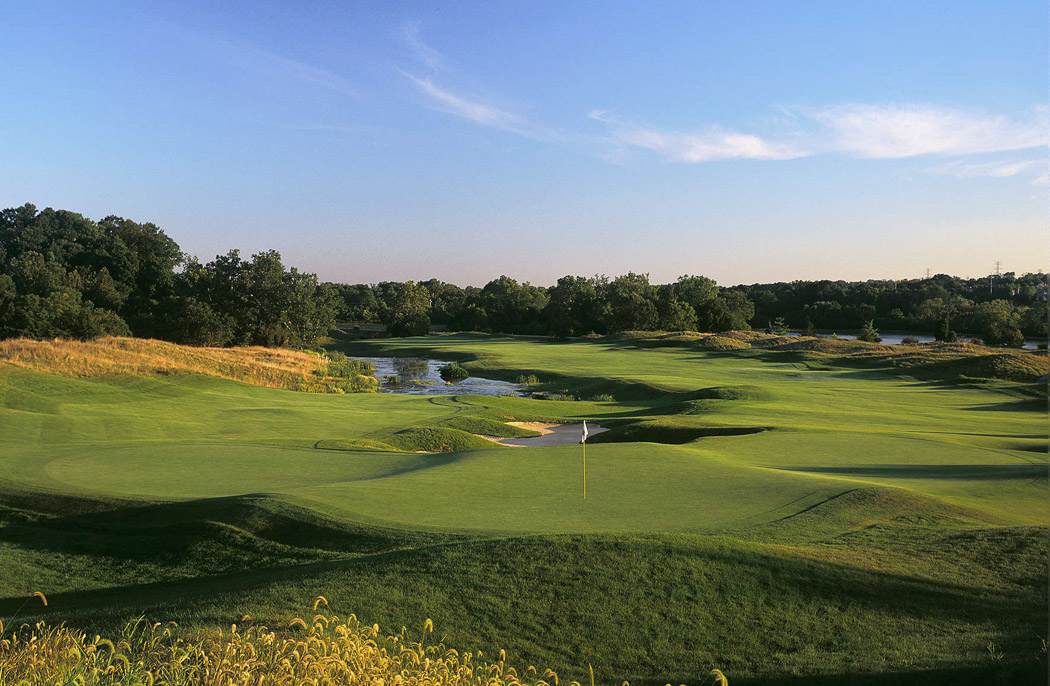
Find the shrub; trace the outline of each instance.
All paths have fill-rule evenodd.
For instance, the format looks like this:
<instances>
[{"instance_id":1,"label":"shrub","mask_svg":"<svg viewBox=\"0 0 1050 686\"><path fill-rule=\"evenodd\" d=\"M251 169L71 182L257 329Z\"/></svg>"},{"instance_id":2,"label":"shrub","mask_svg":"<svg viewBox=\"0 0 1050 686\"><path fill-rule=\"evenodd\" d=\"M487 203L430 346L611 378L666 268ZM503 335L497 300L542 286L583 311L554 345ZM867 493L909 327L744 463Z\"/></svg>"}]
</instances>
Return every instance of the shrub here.
<instances>
[{"instance_id":1,"label":"shrub","mask_svg":"<svg viewBox=\"0 0 1050 686\"><path fill-rule=\"evenodd\" d=\"M332 361L326 368L326 375L339 378L353 378L360 375L370 376L374 376L375 371L373 362L353 359L345 359L338 361Z\"/></svg>"},{"instance_id":2,"label":"shrub","mask_svg":"<svg viewBox=\"0 0 1050 686\"><path fill-rule=\"evenodd\" d=\"M538 377L534 374L529 374L527 375L519 375L516 380L516 383L524 385L532 385L541 383Z\"/></svg>"},{"instance_id":3,"label":"shrub","mask_svg":"<svg viewBox=\"0 0 1050 686\"><path fill-rule=\"evenodd\" d=\"M902 338L901 343L903 345L918 345L919 341L917 337L909 335Z\"/></svg>"},{"instance_id":4,"label":"shrub","mask_svg":"<svg viewBox=\"0 0 1050 686\"><path fill-rule=\"evenodd\" d=\"M866 342L879 343L882 339L873 325L873 321L869 320L865 324L858 336L857 339Z\"/></svg>"},{"instance_id":5,"label":"shrub","mask_svg":"<svg viewBox=\"0 0 1050 686\"><path fill-rule=\"evenodd\" d=\"M458 381L466 378L470 376L468 371L455 362L451 362L439 368L439 373L442 379L446 381Z\"/></svg>"}]
</instances>

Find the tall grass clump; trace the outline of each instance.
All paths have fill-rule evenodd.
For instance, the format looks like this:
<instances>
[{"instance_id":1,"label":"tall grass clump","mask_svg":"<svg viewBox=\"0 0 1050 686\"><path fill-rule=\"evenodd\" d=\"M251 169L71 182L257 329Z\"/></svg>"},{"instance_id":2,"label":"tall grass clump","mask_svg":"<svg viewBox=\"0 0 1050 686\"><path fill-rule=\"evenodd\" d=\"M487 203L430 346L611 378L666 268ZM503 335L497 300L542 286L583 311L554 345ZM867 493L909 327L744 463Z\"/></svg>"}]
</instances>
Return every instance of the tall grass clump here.
<instances>
[{"instance_id":1,"label":"tall grass clump","mask_svg":"<svg viewBox=\"0 0 1050 686\"><path fill-rule=\"evenodd\" d=\"M267 387L313 392L375 392L378 388L371 363L358 360L327 360L314 352L260 347L226 348L195 347L148 339L106 337L89 341L9 339L0 342L0 366L9 365L72 378L91 378L112 375L135 376L162 376L184 374L200 374Z\"/></svg>"},{"instance_id":2,"label":"tall grass clump","mask_svg":"<svg viewBox=\"0 0 1050 686\"><path fill-rule=\"evenodd\" d=\"M161 624L140 620L130 623L112 640L63 626L24 625L0 641L0 683L30 686L76 683L85 686L131 686L137 684L166 684L172 686L277 686L370 686L374 684L426 684L437 686L558 686L558 674L528 666L520 671L507 664L503 650L496 659L426 642L434 627L429 618L418 633L403 629L396 635L382 635L378 625L364 625L352 614L345 621L328 611L326 599L318 597L311 621L295 618L279 631L253 625L248 615L243 624L183 638L175 623ZM718 684L728 683L717 669L710 674Z\"/></svg>"},{"instance_id":3,"label":"tall grass clump","mask_svg":"<svg viewBox=\"0 0 1050 686\"><path fill-rule=\"evenodd\" d=\"M378 391L379 384L376 378L374 365L371 361L352 359L339 352L328 353L327 360L312 373L321 379L304 378L295 385L295 390L310 392L337 393L370 393Z\"/></svg>"},{"instance_id":4,"label":"tall grass clump","mask_svg":"<svg viewBox=\"0 0 1050 686\"><path fill-rule=\"evenodd\" d=\"M145 376L183 374L201 374L273 388L293 389L305 377L310 376L318 364L318 355L309 352L259 347L231 348L212 348L185 346L156 340L112 337L105 337L89 341L9 339L0 342L0 363L73 378L87 378L115 375Z\"/></svg>"}]
</instances>

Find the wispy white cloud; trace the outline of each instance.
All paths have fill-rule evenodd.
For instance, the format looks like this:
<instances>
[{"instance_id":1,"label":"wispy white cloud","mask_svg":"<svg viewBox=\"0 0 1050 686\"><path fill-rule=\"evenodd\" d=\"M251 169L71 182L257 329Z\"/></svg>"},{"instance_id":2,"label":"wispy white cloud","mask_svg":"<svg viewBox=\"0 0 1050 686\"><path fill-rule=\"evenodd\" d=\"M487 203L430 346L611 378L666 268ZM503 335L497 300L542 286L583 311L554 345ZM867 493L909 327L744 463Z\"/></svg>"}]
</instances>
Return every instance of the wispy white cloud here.
<instances>
[{"instance_id":1,"label":"wispy white cloud","mask_svg":"<svg viewBox=\"0 0 1050 686\"><path fill-rule=\"evenodd\" d=\"M1028 160L998 160L979 162L969 162L962 160L953 160L927 170L931 173L954 176L958 178L971 178L982 177L1005 178L1035 172L1038 178L1040 172L1045 176L1046 160L1030 159Z\"/></svg>"},{"instance_id":2,"label":"wispy white cloud","mask_svg":"<svg viewBox=\"0 0 1050 686\"><path fill-rule=\"evenodd\" d=\"M403 27L402 36L419 62L432 74L426 78L400 69L401 74L411 81L426 98L428 106L435 110L466 119L477 124L506 131L537 140L561 140L565 137L554 129L532 122L527 118L483 101L475 97L470 97L453 92L446 87L436 85L433 79L440 71L444 71L447 61L442 54L425 43L421 36L421 26L417 23L410 23Z\"/></svg>"},{"instance_id":3,"label":"wispy white cloud","mask_svg":"<svg viewBox=\"0 0 1050 686\"><path fill-rule=\"evenodd\" d=\"M626 122L612 116L609 110L593 110L588 116L607 125L610 130L609 142L621 149L637 149L653 151L674 162L693 163L730 159L783 160L825 154L836 154L868 159L885 159L927 156L970 156L978 154L1014 151L1046 146L1048 141L1046 107L1034 108L1027 118L1017 119L931 105L899 105L846 104L822 109L789 109L770 133L741 132L713 124L693 131L674 131ZM1035 162L1022 161L973 163L956 160L929 171L958 176L1015 176L1035 167Z\"/></svg>"},{"instance_id":4,"label":"wispy white cloud","mask_svg":"<svg viewBox=\"0 0 1050 686\"><path fill-rule=\"evenodd\" d=\"M537 140L554 140L563 138L560 134L549 128L532 123L525 118L514 114L506 110L458 95L436 85L429 79L421 78L406 72L401 72L427 97L430 108L460 117L481 125L499 129Z\"/></svg>"},{"instance_id":5,"label":"wispy white cloud","mask_svg":"<svg viewBox=\"0 0 1050 686\"><path fill-rule=\"evenodd\" d=\"M609 111L595 110L589 113L589 118L610 125L613 134L612 140L616 145L645 149L659 153L670 161L693 163L717 160L738 159L782 160L806 156L808 153L786 143L773 142L754 134L742 133L713 126L703 130L688 132L677 132L625 123L611 116Z\"/></svg>"},{"instance_id":6,"label":"wispy white cloud","mask_svg":"<svg viewBox=\"0 0 1050 686\"><path fill-rule=\"evenodd\" d=\"M417 59L422 64L432 73L438 72L446 62L442 54L425 43L421 35L421 24L417 22L411 22L403 27L401 33L402 38L412 51Z\"/></svg>"},{"instance_id":7,"label":"wispy white cloud","mask_svg":"<svg viewBox=\"0 0 1050 686\"><path fill-rule=\"evenodd\" d=\"M1036 111L1026 120L1012 120L1006 117L924 104L893 105L845 104L803 113L823 127L818 133L821 148L867 158L899 158L923 155L962 155L1017 150L1047 145L1046 109Z\"/></svg>"},{"instance_id":8,"label":"wispy white cloud","mask_svg":"<svg viewBox=\"0 0 1050 686\"><path fill-rule=\"evenodd\" d=\"M560 131L533 122L528 119L501 107L489 104L476 97L468 97L433 82L440 73L448 70L446 57L422 40L422 26L417 21L403 25L401 29L401 36L416 58L430 74L425 78L404 69L399 69L402 75L416 86L426 99L426 103L430 108L485 126L515 133L526 138L541 141L560 141L566 139Z\"/></svg>"}]
</instances>

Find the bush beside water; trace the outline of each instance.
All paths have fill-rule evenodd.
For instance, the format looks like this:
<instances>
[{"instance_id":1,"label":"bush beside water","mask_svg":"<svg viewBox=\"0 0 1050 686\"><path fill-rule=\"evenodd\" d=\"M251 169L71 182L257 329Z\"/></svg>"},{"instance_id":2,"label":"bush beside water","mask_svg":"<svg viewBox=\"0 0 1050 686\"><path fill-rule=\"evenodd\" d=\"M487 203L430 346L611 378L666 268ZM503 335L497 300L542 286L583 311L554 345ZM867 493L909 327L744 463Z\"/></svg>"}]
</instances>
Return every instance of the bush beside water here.
<instances>
[{"instance_id":1,"label":"bush beside water","mask_svg":"<svg viewBox=\"0 0 1050 686\"><path fill-rule=\"evenodd\" d=\"M468 371L455 362L451 362L439 368L439 373L442 379L446 381L459 381L468 378L470 375Z\"/></svg>"}]
</instances>

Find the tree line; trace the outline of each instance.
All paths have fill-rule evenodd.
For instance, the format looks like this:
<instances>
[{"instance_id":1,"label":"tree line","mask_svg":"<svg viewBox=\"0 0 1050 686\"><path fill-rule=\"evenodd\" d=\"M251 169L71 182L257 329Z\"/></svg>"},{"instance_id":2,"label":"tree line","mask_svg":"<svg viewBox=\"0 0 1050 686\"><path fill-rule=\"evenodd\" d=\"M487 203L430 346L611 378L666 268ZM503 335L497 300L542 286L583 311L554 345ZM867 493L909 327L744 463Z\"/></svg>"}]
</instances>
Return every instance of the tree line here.
<instances>
[{"instance_id":1,"label":"tree line","mask_svg":"<svg viewBox=\"0 0 1050 686\"><path fill-rule=\"evenodd\" d=\"M32 204L0 211L0 338L18 337L87 339L105 335L148 337L195 345L247 345L311 347L334 327L337 297L331 286L319 284L316 276L284 267L277 251L265 251L245 261L235 249L206 264L183 254L177 244L156 225L110 216L96 222L76 213L48 208L39 212Z\"/></svg>"},{"instance_id":2,"label":"tree line","mask_svg":"<svg viewBox=\"0 0 1050 686\"><path fill-rule=\"evenodd\" d=\"M733 286L755 304L753 324L757 327L780 318L799 330L849 330L858 328L870 321L880 329L932 334L939 340L955 340L959 332L978 336L987 344L1021 345L1025 336L1047 337L1047 281L1044 273L1008 273L967 280L942 273L923 279L852 282L824 280Z\"/></svg>"},{"instance_id":3,"label":"tree line","mask_svg":"<svg viewBox=\"0 0 1050 686\"><path fill-rule=\"evenodd\" d=\"M648 275L630 272L619 276L563 276L550 288L502 276L481 287L462 287L438 280L347 284L320 283L315 275L284 266L277 251L264 251L244 260L236 249L205 264L186 254L157 226L111 216L96 222L70 211L36 208L29 204L0 212L0 337L90 338L102 335L133 335L196 345L248 345L312 347L339 322L382 324L392 336L424 335L433 328L566 337L640 330L717 332L744 329L849 331L867 326L933 334L942 340L954 340L957 331L979 335L986 343L1017 345L1027 336L1047 336L1046 275L1008 273L1000 276L968 280L941 274L925 279L894 281L801 281L721 287L711 278L689 274L667 284L651 284Z\"/></svg>"},{"instance_id":4,"label":"tree line","mask_svg":"<svg viewBox=\"0 0 1050 686\"><path fill-rule=\"evenodd\" d=\"M553 287L539 287L502 276L479 288L471 286L464 288L437 280L333 285L339 295L339 321L384 324L391 335L422 335L434 324L448 329L561 336L600 335L632 330L713 332L753 329L779 333L791 330L807 333L863 330L867 327L933 334L938 340L955 341L960 331L994 345L1022 345L1025 336L1047 336L1046 275L1007 273L997 277L967 280L945 275L916 280L847 282L843 281L801 281L721 287L705 276L686 275L669 284L651 284L646 274L629 273L615 278L564 276Z\"/></svg>"},{"instance_id":5,"label":"tree line","mask_svg":"<svg viewBox=\"0 0 1050 686\"><path fill-rule=\"evenodd\" d=\"M602 276L564 276L552 287L540 287L503 275L480 288L472 286L462 287L437 280L333 285L340 298L337 316L342 321L384 324L391 335L420 335L435 325L448 329L564 337L638 330L661 330L722 331L749 328L755 307L743 293L719 288L713 280L702 276L684 276L671 284L653 285L646 274L629 273L613 278Z\"/></svg>"}]
</instances>

